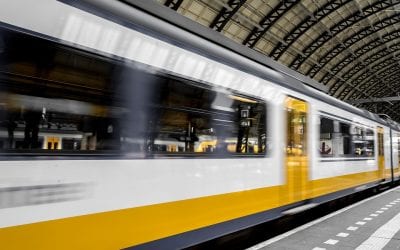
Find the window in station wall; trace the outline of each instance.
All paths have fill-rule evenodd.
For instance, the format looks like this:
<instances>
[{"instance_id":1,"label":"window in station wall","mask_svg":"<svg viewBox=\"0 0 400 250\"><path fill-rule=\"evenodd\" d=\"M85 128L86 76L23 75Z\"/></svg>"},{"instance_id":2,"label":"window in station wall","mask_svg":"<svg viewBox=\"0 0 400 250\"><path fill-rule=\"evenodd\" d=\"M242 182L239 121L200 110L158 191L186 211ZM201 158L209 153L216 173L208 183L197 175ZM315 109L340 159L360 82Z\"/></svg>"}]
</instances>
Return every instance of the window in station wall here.
<instances>
[{"instance_id":1,"label":"window in station wall","mask_svg":"<svg viewBox=\"0 0 400 250\"><path fill-rule=\"evenodd\" d=\"M344 122L321 116L320 119L320 139L319 152L322 157L374 157L374 133L372 129L369 129L359 125L348 122Z\"/></svg>"}]
</instances>

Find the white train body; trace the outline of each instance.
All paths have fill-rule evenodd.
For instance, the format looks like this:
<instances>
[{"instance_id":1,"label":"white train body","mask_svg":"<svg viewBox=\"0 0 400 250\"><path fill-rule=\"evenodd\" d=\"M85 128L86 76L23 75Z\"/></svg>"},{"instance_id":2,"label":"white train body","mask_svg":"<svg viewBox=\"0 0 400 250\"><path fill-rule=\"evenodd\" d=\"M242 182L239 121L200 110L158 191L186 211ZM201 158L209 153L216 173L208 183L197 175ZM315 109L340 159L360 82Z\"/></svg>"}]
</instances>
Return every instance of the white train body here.
<instances>
[{"instance_id":1,"label":"white train body","mask_svg":"<svg viewBox=\"0 0 400 250\"><path fill-rule=\"evenodd\" d=\"M210 226L280 208L285 209L292 204L299 204L306 200L323 200L324 195L350 193L398 177L398 142L400 133L394 127L375 117L362 116L356 108L333 99L309 87L303 86L311 95L281 86L280 82L275 82L241 70L243 65L257 69L285 82L287 76L185 31L183 35L194 37L211 50L220 50L243 63L236 67L210 57L193 52L157 38L151 34L125 26L65 3L53 0L39 0L29 4L21 0L0 3L0 26L13 32L21 32L90 54L95 54L123 63L139 62L148 71L167 73L180 78L207 85L212 90L230 93L239 93L265 102L267 111L266 133L267 137L267 151L264 157L195 157L155 155L149 158L136 155L119 158L88 155L77 156L50 154L4 153L0 161L0 242L8 249L45 249L49 248L66 249L117 249L136 246L199 229L207 230ZM307 130L306 134L307 150L307 186L301 199L288 199L280 197L277 191L288 185L286 146L287 140L285 100L288 96L307 102ZM324 157L320 155L320 122L321 116L374 131L374 153L366 157ZM383 129L384 151L384 173L379 169L378 140L378 127ZM46 137L60 137L60 142L56 148L62 153L61 139L70 136L52 133ZM94 108L83 102L76 107ZM7 130L2 129L0 135L6 139ZM325 99L341 105L335 106L324 101ZM23 132L18 132L15 137L23 137ZM179 148L186 144L178 143L174 147ZM263 195L272 195L271 200ZM58 112L67 106L60 106ZM314 96L324 96L320 100ZM81 140L81 135L73 137ZM264 198L257 203L259 196ZM42 148L47 149L45 141Z\"/></svg>"}]
</instances>

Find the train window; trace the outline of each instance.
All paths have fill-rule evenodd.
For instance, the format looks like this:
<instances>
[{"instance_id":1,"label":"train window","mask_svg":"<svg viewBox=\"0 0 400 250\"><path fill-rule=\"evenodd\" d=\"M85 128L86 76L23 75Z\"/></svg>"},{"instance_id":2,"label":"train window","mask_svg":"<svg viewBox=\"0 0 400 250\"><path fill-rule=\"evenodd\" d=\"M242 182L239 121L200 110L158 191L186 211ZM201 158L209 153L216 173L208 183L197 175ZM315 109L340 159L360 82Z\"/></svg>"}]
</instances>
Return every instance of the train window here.
<instances>
[{"instance_id":1,"label":"train window","mask_svg":"<svg viewBox=\"0 0 400 250\"><path fill-rule=\"evenodd\" d=\"M319 152L322 157L338 157L342 156L349 157L370 157L374 156L374 134L373 130L352 124L339 121L324 117L320 117L320 139Z\"/></svg>"},{"instance_id":2,"label":"train window","mask_svg":"<svg viewBox=\"0 0 400 250\"><path fill-rule=\"evenodd\" d=\"M162 108L158 111L159 115L158 123L156 127L153 140L154 152L163 153L204 153L221 155L226 154L261 154L265 153L265 104L252 98L212 91L206 88L201 88L191 85L182 86L182 83L175 81L170 81L167 89L164 90L164 95Z\"/></svg>"},{"instance_id":3,"label":"train window","mask_svg":"<svg viewBox=\"0 0 400 250\"><path fill-rule=\"evenodd\" d=\"M398 152L397 150L398 156L398 163L400 168L400 133L396 133L397 135L397 139L395 139L397 142L397 148Z\"/></svg>"},{"instance_id":4,"label":"train window","mask_svg":"<svg viewBox=\"0 0 400 250\"><path fill-rule=\"evenodd\" d=\"M349 124L340 122L339 124L339 128L340 128L339 132L341 135L341 139L340 141L342 145L339 149L339 155L350 155L351 153L351 143L350 130L350 126Z\"/></svg>"},{"instance_id":5,"label":"train window","mask_svg":"<svg viewBox=\"0 0 400 250\"><path fill-rule=\"evenodd\" d=\"M371 157L373 157L375 154L375 146L374 139L375 139L374 135L374 131L370 129L366 129L366 134L364 139L365 143L365 155Z\"/></svg>"},{"instance_id":6,"label":"train window","mask_svg":"<svg viewBox=\"0 0 400 250\"><path fill-rule=\"evenodd\" d=\"M334 132L334 121L328 118L322 117L321 116L320 123L320 145L319 150L321 155L324 156L332 156L333 154L333 143L332 143Z\"/></svg>"},{"instance_id":7,"label":"train window","mask_svg":"<svg viewBox=\"0 0 400 250\"><path fill-rule=\"evenodd\" d=\"M0 28L3 38L4 52L0 58L0 151L4 153L55 154L123 154L137 157L148 156L155 154L187 156L194 155L229 157L233 155L266 155L266 104L262 100L244 95L227 89L214 89L203 84L172 76L141 64L102 57L25 34Z\"/></svg>"}]
</instances>

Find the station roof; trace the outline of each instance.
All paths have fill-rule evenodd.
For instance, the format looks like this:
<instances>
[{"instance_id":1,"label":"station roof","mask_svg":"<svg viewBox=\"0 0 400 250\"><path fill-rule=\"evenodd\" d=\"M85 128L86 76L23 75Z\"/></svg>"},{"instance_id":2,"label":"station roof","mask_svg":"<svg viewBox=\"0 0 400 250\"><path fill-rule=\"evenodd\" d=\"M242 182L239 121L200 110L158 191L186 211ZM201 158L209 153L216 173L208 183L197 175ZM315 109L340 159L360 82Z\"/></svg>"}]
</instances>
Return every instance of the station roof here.
<instances>
[{"instance_id":1,"label":"station roof","mask_svg":"<svg viewBox=\"0 0 400 250\"><path fill-rule=\"evenodd\" d=\"M329 94L344 101L377 114L384 114L394 120L400 121L400 85L397 80L400 76L400 0L240 0L156 0L161 4L207 27L220 33L238 43L253 49L300 73L309 77L327 88Z\"/></svg>"}]
</instances>

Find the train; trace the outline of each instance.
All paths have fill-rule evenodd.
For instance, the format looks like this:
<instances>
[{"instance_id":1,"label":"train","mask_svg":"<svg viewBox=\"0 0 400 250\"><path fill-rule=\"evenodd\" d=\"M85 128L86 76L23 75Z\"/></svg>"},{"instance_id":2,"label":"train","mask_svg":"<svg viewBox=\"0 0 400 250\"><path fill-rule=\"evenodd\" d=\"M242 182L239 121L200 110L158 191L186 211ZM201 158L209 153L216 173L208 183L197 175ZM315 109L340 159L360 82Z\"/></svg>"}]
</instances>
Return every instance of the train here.
<instances>
[{"instance_id":1,"label":"train","mask_svg":"<svg viewBox=\"0 0 400 250\"><path fill-rule=\"evenodd\" d=\"M266 59L261 54L236 44L219 34L173 14L158 4L143 0L141 4L153 5L153 13L138 6L141 1L120 1L90 0L74 1L38 0L29 5L22 0L0 2L0 242L3 249L178 249L190 247L252 227L300 209L312 207L337 198L398 181L400 177L399 160L400 124L335 99L315 88L315 82ZM180 26L164 19L161 15L170 15L180 22Z\"/></svg>"}]
</instances>

